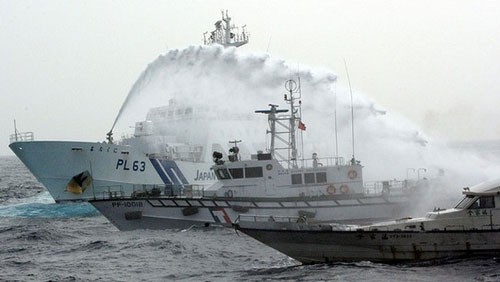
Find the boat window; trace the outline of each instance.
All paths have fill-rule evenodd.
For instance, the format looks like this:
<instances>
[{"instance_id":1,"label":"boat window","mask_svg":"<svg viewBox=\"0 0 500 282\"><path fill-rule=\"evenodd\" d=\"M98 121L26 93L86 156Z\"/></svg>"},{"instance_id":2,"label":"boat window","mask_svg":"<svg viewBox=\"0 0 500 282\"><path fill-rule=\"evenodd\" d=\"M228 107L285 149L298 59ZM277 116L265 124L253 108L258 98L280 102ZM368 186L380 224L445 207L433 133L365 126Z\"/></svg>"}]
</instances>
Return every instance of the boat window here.
<instances>
[{"instance_id":1,"label":"boat window","mask_svg":"<svg viewBox=\"0 0 500 282\"><path fill-rule=\"evenodd\" d=\"M248 178L254 178L263 177L263 171L262 167L249 167L245 168L245 177Z\"/></svg>"},{"instance_id":2,"label":"boat window","mask_svg":"<svg viewBox=\"0 0 500 282\"><path fill-rule=\"evenodd\" d=\"M292 184L302 184L302 174L292 174L291 177Z\"/></svg>"},{"instance_id":3,"label":"boat window","mask_svg":"<svg viewBox=\"0 0 500 282\"><path fill-rule=\"evenodd\" d=\"M316 182L319 183L326 183L327 181L326 172L319 172L317 173L316 174Z\"/></svg>"},{"instance_id":4,"label":"boat window","mask_svg":"<svg viewBox=\"0 0 500 282\"><path fill-rule=\"evenodd\" d=\"M243 168L232 168L234 169L229 169L231 175L233 179L242 178L244 177L243 172Z\"/></svg>"},{"instance_id":5,"label":"boat window","mask_svg":"<svg viewBox=\"0 0 500 282\"><path fill-rule=\"evenodd\" d=\"M473 201L475 197L470 195L468 195L459 202L456 207L458 209L464 209L468 207Z\"/></svg>"},{"instance_id":6,"label":"boat window","mask_svg":"<svg viewBox=\"0 0 500 282\"><path fill-rule=\"evenodd\" d=\"M470 209L478 209L495 208L494 199L494 197L492 196L483 196L476 200L470 207Z\"/></svg>"},{"instance_id":7,"label":"boat window","mask_svg":"<svg viewBox=\"0 0 500 282\"><path fill-rule=\"evenodd\" d=\"M217 169L216 168L215 173L218 179L230 179L230 176L228 170L224 168L225 169Z\"/></svg>"},{"instance_id":8,"label":"boat window","mask_svg":"<svg viewBox=\"0 0 500 282\"><path fill-rule=\"evenodd\" d=\"M304 176L304 180L305 184L310 184L315 182L315 180L314 173L305 173Z\"/></svg>"}]
</instances>

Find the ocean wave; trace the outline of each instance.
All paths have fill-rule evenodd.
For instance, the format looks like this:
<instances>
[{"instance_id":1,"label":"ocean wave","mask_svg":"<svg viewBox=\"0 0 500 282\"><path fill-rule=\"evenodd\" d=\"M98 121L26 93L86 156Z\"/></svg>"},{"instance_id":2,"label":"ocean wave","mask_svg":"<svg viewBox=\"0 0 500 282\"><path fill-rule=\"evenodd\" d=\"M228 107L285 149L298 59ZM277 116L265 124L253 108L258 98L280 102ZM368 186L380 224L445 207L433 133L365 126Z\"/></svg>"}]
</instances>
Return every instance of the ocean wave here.
<instances>
[{"instance_id":1,"label":"ocean wave","mask_svg":"<svg viewBox=\"0 0 500 282\"><path fill-rule=\"evenodd\" d=\"M55 202L48 192L49 191L44 191L35 196L18 199L14 198L2 203L0 206L0 217L11 217L32 218L36 217L45 218L56 218L79 217L91 217L101 215L90 203L84 202L66 203L56 204Z\"/></svg>"},{"instance_id":2,"label":"ocean wave","mask_svg":"<svg viewBox=\"0 0 500 282\"><path fill-rule=\"evenodd\" d=\"M93 206L88 203L83 202L79 203L58 204L52 203L48 204L44 203L26 203L4 206L0 206L0 217L11 217L32 218L36 217L43 218L56 218L79 217L90 217L99 216L100 214Z\"/></svg>"}]
</instances>

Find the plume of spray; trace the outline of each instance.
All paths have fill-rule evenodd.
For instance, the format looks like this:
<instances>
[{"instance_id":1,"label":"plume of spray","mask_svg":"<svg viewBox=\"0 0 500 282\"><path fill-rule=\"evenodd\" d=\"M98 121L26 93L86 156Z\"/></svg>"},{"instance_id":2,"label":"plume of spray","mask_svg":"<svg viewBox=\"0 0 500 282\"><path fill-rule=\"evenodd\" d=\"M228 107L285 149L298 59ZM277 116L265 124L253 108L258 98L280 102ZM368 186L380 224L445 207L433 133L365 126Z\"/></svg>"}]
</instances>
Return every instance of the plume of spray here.
<instances>
[{"instance_id":1,"label":"plume of spray","mask_svg":"<svg viewBox=\"0 0 500 282\"><path fill-rule=\"evenodd\" d=\"M333 156L337 145L341 155L348 157L352 151L351 128L351 98L348 90L335 87L337 76L331 71L310 68L303 66L298 71L284 60L272 58L267 54L256 53L234 48L223 48L219 46L191 46L184 49L171 50L148 65L133 86L119 112L112 128L124 134L135 121L145 120L148 109L169 104L172 99L187 105L202 105L228 117L234 114L247 114L256 121L254 130L245 136L221 136L219 141L239 138L253 142L265 140L266 126L265 117L253 114L254 110L265 108L271 103L286 108L283 98L285 80L300 78L302 93L302 118L308 129L302 133L304 158L309 158L315 152L321 157ZM356 157L364 166L364 180L377 180L413 178L433 178L440 174L439 187L429 187L430 199L435 199L437 194L443 195L449 205L460 198L461 188L496 177L500 171L500 167L473 154L450 149L443 143L425 136L417 126L400 116L386 112L366 95L353 91L353 100L356 143ZM335 144L335 124L337 128L339 145ZM200 130L195 126L186 130ZM240 126L236 120L233 126ZM256 131L261 133L254 137ZM335 108L337 113L335 122Z\"/></svg>"}]
</instances>

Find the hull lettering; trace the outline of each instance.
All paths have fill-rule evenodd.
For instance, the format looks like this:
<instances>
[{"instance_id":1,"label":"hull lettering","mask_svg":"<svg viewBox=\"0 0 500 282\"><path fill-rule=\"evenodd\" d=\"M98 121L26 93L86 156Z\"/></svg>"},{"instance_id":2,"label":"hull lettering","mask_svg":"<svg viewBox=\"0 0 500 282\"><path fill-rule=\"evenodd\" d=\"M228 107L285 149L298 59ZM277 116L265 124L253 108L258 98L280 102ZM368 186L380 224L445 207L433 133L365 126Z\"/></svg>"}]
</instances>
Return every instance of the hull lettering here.
<instances>
[{"instance_id":1,"label":"hull lettering","mask_svg":"<svg viewBox=\"0 0 500 282\"><path fill-rule=\"evenodd\" d=\"M120 202L122 201L118 201L116 202L112 202L112 207L115 208L124 208L139 207L143 207L143 203L139 201L126 201Z\"/></svg>"},{"instance_id":2,"label":"hull lettering","mask_svg":"<svg viewBox=\"0 0 500 282\"><path fill-rule=\"evenodd\" d=\"M127 171L131 170L135 171L144 172L146 168L146 163L143 161L133 161L131 167L127 160L122 159L118 159L116 165L115 169L121 169Z\"/></svg>"},{"instance_id":3,"label":"hull lettering","mask_svg":"<svg viewBox=\"0 0 500 282\"><path fill-rule=\"evenodd\" d=\"M213 171L208 172L206 171L203 172L198 170L197 169L196 176L194 179L194 181L214 180L215 179L215 175Z\"/></svg>"}]
</instances>

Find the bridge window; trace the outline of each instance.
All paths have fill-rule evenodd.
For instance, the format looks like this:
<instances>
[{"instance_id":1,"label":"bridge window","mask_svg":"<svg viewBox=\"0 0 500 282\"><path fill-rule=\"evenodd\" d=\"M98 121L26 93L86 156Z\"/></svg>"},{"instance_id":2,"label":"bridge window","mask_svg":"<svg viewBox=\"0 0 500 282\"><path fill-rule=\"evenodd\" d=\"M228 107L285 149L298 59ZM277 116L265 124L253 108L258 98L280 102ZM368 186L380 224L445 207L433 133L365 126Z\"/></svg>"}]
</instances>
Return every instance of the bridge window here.
<instances>
[{"instance_id":1,"label":"bridge window","mask_svg":"<svg viewBox=\"0 0 500 282\"><path fill-rule=\"evenodd\" d=\"M215 173L218 179L230 179L230 176L228 170L224 168L225 169L217 169L216 168Z\"/></svg>"},{"instance_id":2,"label":"bridge window","mask_svg":"<svg viewBox=\"0 0 500 282\"><path fill-rule=\"evenodd\" d=\"M494 196L483 196L476 200L470 207L470 209L478 209L495 208Z\"/></svg>"},{"instance_id":3,"label":"bridge window","mask_svg":"<svg viewBox=\"0 0 500 282\"><path fill-rule=\"evenodd\" d=\"M468 195L462 199L457 205L456 208L459 209L464 209L468 207L471 202L473 202L474 196Z\"/></svg>"},{"instance_id":4,"label":"bridge window","mask_svg":"<svg viewBox=\"0 0 500 282\"><path fill-rule=\"evenodd\" d=\"M230 173L233 178L233 179L242 178L244 177L243 173L243 169L241 168L232 168L234 169L229 169Z\"/></svg>"},{"instance_id":5,"label":"bridge window","mask_svg":"<svg viewBox=\"0 0 500 282\"><path fill-rule=\"evenodd\" d=\"M292 184L302 184L302 174L292 174L291 177Z\"/></svg>"},{"instance_id":6,"label":"bridge window","mask_svg":"<svg viewBox=\"0 0 500 282\"><path fill-rule=\"evenodd\" d=\"M308 184L315 183L315 177L314 173L306 173L305 172L304 177L305 184Z\"/></svg>"},{"instance_id":7,"label":"bridge window","mask_svg":"<svg viewBox=\"0 0 500 282\"><path fill-rule=\"evenodd\" d=\"M327 179L326 172L320 172L316 173L316 182L319 183L326 183L327 181Z\"/></svg>"},{"instance_id":8,"label":"bridge window","mask_svg":"<svg viewBox=\"0 0 500 282\"><path fill-rule=\"evenodd\" d=\"M263 177L263 171L262 167L249 167L245 168L245 177L248 178L254 178Z\"/></svg>"}]
</instances>

